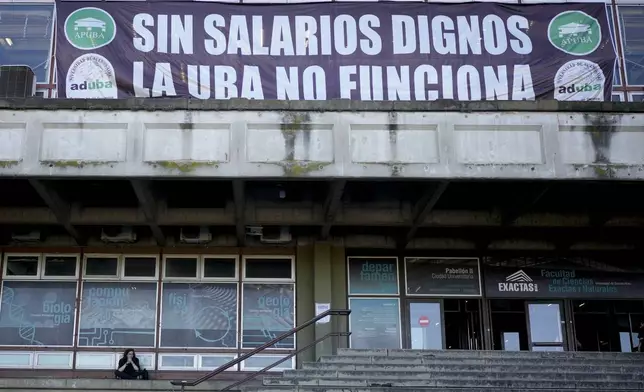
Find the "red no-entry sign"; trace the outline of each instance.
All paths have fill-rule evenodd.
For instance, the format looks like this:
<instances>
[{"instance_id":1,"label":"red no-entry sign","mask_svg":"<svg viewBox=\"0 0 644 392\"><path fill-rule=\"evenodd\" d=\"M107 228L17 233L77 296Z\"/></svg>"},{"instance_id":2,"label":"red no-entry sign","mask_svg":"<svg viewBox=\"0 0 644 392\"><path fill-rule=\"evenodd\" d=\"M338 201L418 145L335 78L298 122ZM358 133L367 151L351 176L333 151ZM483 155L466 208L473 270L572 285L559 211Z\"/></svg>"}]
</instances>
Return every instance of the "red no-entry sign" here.
<instances>
[{"instance_id":1,"label":"red no-entry sign","mask_svg":"<svg viewBox=\"0 0 644 392\"><path fill-rule=\"evenodd\" d=\"M430 322L428 317L426 316L421 316L418 321L420 326L424 328L429 326L429 324Z\"/></svg>"}]
</instances>

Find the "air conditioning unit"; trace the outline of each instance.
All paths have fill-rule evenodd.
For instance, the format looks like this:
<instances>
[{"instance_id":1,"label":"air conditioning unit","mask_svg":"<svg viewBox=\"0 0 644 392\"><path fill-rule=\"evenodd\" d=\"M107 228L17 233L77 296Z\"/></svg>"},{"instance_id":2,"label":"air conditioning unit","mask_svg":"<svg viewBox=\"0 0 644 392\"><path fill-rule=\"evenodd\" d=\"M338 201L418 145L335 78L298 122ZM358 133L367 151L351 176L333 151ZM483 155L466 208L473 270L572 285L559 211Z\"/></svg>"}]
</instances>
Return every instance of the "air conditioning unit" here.
<instances>
[{"instance_id":1,"label":"air conditioning unit","mask_svg":"<svg viewBox=\"0 0 644 392\"><path fill-rule=\"evenodd\" d=\"M212 235L207 227L204 226L199 228L198 230L194 230L187 228L182 228L180 232L180 240L182 243L193 244L201 244L208 243L212 241Z\"/></svg>"},{"instance_id":2,"label":"air conditioning unit","mask_svg":"<svg viewBox=\"0 0 644 392\"><path fill-rule=\"evenodd\" d=\"M132 227L126 226L127 227L115 228L106 228L102 229L101 238L102 241L108 243L133 243L137 241L137 236Z\"/></svg>"},{"instance_id":3,"label":"air conditioning unit","mask_svg":"<svg viewBox=\"0 0 644 392\"><path fill-rule=\"evenodd\" d=\"M260 242L264 243L275 244L281 244L290 242L292 240L292 236L290 232L289 227L282 226L275 230L268 230L264 228L260 237Z\"/></svg>"},{"instance_id":4,"label":"air conditioning unit","mask_svg":"<svg viewBox=\"0 0 644 392\"><path fill-rule=\"evenodd\" d=\"M0 98L27 98L35 95L36 91L36 78L34 72L30 67L22 65L5 65L0 67Z\"/></svg>"},{"instance_id":5,"label":"air conditioning unit","mask_svg":"<svg viewBox=\"0 0 644 392\"><path fill-rule=\"evenodd\" d=\"M13 241L20 242L39 242L41 239L41 235L40 231L36 230L20 233L12 233L11 237Z\"/></svg>"}]
</instances>

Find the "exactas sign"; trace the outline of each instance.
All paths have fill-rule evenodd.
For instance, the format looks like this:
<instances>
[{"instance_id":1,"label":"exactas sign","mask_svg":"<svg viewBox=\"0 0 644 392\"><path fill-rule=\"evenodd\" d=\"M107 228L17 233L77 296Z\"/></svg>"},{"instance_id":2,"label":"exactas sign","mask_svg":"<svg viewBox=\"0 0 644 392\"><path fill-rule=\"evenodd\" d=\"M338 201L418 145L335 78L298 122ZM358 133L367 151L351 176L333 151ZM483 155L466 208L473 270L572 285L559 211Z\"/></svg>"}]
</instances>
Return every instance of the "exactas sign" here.
<instances>
[{"instance_id":1,"label":"exactas sign","mask_svg":"<svg viewBox=\"0 0 644 392\"><path fill-rule=\"evenodd\" d=\"M487 267L485 271L486 293L489 297L519 297L542 298L595 298L599 299L616 298L636 298L644 296L644 274L633 274L599 271L584 270L569 268L532 268L516 269Z\"/></svg>"},{"instance_id":2,"label":"exactas sign","mask_svg":"<svg viewBox=\"0 0 644 392\"><path fill-rule=\"evenodd\" d=\"M482 3L453 4L385 3L328 3L276 5L250 5L192 2L96 2L62 1L57 4L58 38L56 56L60 96L72 98L112 98L169 96L224 99L235 98L295 100L351 99L356 100L525 100L544 99L601 101L610 98L615 56L609 32L605 6L601 4L563 4L517 5Z\"/></svg>"}]
</instances>

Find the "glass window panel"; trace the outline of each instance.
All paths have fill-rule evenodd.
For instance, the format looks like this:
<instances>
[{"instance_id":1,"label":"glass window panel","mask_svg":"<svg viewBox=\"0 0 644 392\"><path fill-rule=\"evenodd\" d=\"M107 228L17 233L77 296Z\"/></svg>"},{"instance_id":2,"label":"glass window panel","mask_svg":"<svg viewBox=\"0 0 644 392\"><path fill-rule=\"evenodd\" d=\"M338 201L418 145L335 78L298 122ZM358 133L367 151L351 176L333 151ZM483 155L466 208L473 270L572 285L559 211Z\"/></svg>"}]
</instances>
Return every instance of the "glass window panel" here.
<instances>
[{"instance_id":1,"label":"glass window panel","mask_svg":"<svg viewBox=\"0 0 644 392\"><path fill-rule=\"evenodd\" d=\"M137 352L137 357L139 360L141 366L146 369L152 369L154 364L154 354L142 354ZM122 354L118 354L117 360L119 360L122 356Z\"/></svg>"},{"instance_id":2,"label":"glass window panel","mask_svg":"<svg viewBox=\"0 0 644 392\"><path fill-rule=\"evenodd\" d=\"M7 256L6 267L6 276L38 276L38 270L39 256L29 256L13 255L11 256Z\"/></svg>"},{"instance_id":3,"label":"glass window panel","mask_svg":"<svg viewBox=\"0 0 644 392\"><path fill-rule=\"evenodd\" d=\"M78 260L76 256L45 256L45 276L56 277L72 277L76 276L77 260Z\"/></svg>"},{"instance_id":4,"label":"glass window panel","mask_svg":"<svg viewBox=\"0 0 644 392\"><path fill-rule=\"evenodd\" d=\"M623 95L621 94L612 94L611 100L614 102L622 102L623 100Z\"/></svg>"},{"instance_id":5,"label":"glass window panel","mask_svg":"<svg viewBox=\"0 0 644 392\"><path fill-rule=\"evenodd\" d=\"M72 353L38 353L36 357L36 366L43 368L71 368L71 361Z\"/></svg>"},{"instance_id":6,"label":"glass window panel","mask_svg":"<svg viewBox=\"0 0 644 392\"><path fill-rule=\"evenodd\" d=\"M243 284L243 309L242 320L243 324L242 339L244 348L254 348L266 343L295 326L294 311L294 284ZM277 344L272 348L290 349L294 348L295 341L293 335Z\"/></svg>"},{"instance_id":7,"label":"glass window panel","mask_svg":"<svg viewBox=\"0 0 644 392\"><path fill-rule=\"evenodd\" d=\"M618 6L622 37L626 76L628 85L644 85L644 6Z\"/></svg>"},{"instance_id":8,"label":"glass window panel","mask_svg":"<svg viewBox=\"0 0 644 392\"><path fill-rule=\"evenodd\" d=\"M154 257L124 257L124 277L155 277L156 273L157 259Z\"/></svg>"},{"instance_id":9,"label":"glass window panel","mask_svg":"<svg viewBox=\"0 0 644 392\"><path fill-rule=\"evenodd\" d=\"M161 355L161 367L174 367L191 368L195 367L195 355Z\"/></svg>"},{"instance_id":10,"label":"glass window panel","mask_svg":"<svg viewBox=\"0 0 644 392\"><path fill-rule=\"evenodd\" d=\"M233 258L210 258L206 257L208 258L204 258L204 278L234 278L236 275L236 260Z\"/></svg>"},{"instance_id":11,"label":"glass window panel","mask_svg":"<svg viewBox=\"0 0 644 392\"><path fill-rule=\"evenodd\" d=\"M161 342L161 347L209 347L232 348L237 347L237 283L229 283L197 284L182 283L163 283Z\"/></svg>"},{"instance_id":12,"label":"glass window panel","mask_svg":"<svg viewBox=\"0 0 644 392\"><path fill-rule=\"evenodd\" d=\"M155 338L157 283L109 282L84 282L83 287L80 317L79 346L108 347L153 347Z\"/></svg>"},{"instance_id":13,"label":"glass window panel","mask_svg":"<svg viewBox=\"0 0 644 392\"><path fill-rule=\"evenodd\" d=\"M539 352L563 352L564 348L561 346L534 346L536 347L532 347L532 351Z\"/></svg>"},{"instance_id":14,"label":"glass window panel","mask_svg":"<svg viewBox=\"0 0 644 392\"><path fill-rule=\"evenodd\" d=\"M617 44L615 40L614 28L613 19L612 9L611 5L606 7L610 35L615 49L617 48ZM615 65L614 72L613 85L621 85L621 76L619 70L619 65L617 61Z\"/></svg>"},{"instance_id":15,"label":"glass window panel","mask_svg":"<svg viewBox=\"0 0 644 392\"><path fill-rule=\"evenodd\" d=\"M47 82L49 74L49 57L52 39L53 4L42 4L32 5L4 3L0 5L0 65L28 65L34 72L39 83Z\"/></svg>"},{"instance_id":16,"label":"glass window panel","mask_svg":"<svg viewBox=\"0 0 644 392\"><path fill-rule=\"evenodd\" d=\"M361 258L357 257L348 259L349 267L349 294L398 294L399 290L398 283L398 277L397 258Z\"/></svg>"},{"instance_id":17,"label":"glass window panel","mask_svg":"<svg viewBox=\"0 0 644 392\"><path fill-rule=\"evenodd\" d=\"M3 282L2 303L0 310L0 345L33 346L71 346L73 342L76 295L77 282L21 282L8 280Z\"/></svg>"},{"instance_id":18,"label":"glass window panel","mask_svg":"<svg viewBox=\"0 0 644 392\"><path fill-rule=\"evenodd\" d=\"M520 332L503 332L503 351L520 351Z\"/></svg>"},{"instance_id":19,"label":"glass window panel","mask_svg":"<svg viewBox=\"0 0 644 392\"><path fill-rule=\"evenodd\" d=\"M410 317L411 345L411 349L432 350L439 350L443 349L443 336L442 315L440 303L436 302L415 302L410 304Z\"/></svg>"},{"instance_id":20,"label":"glass window panel","mask_svg":"<svg viewBox=\"0 0 644 392\"><path fill-rule=\"evenodd\" d=\"M115 359L115 355L111 353L76 353L76 368L81 369L114 369L116 364Z\"/></svg>"},{"instance_id":21,"label":"glass window panel","mask_svg":"<svg viewBox=\"0 0 644 392\"><path fill-rule=\"evenodd\" d=\"M205 355L201 355L201 369L206 370L213 370L233 360L235 357L231 355L229 356L225 356L217 355L219 356ZM235 370L237 366L233 366L230 370Z\"/></svg>"},{"instance_id":22,"label":"glass window panel","mask_svg":"<svg viewBox=\"0 0 644 392\"><path fill-rule=\"evenodd\" d=\"M352 312L350 315L351 348L361 349L382 348L389 348L396 349L401 348L400 312L398 299L390 298L349 298L349 306Z\"/></svg>"},{"instance_id":23,"label":"glass window panel","mask_svg":"<svg viewBox=\"0 0 644 392\"><path fill-rule=\"evenodd\" d=\"M118 268L118 257L115 256L111 257L106 257L99 256L95 257L87 257L85 265L85 276L117 276Z\"/></svg>"},{"instance_id":24,"label":"glass window panel","mask_svg":"<svg viewBox=\"0 0 644 392\"><path fill-rule=\"evenodd\" d=\"M186 278L197 278L197 258L181 258L167 257L165 263L165 277Z\"/></svg>"},{"instance_id":25,"label":"glass window panel","mask_svg":"<svg viewBox=\"0 0 644 392\"><path fill-rule=\"evenodd\" d=\"M544 304L528 304L531 342L539 343L563 343L560 307L558 304Z\"/></svg>"},{"instance_id":26,"label":"glass window panel","mask_svg":"<svg viewBox=\"0 0 644 392\"><path fill-rule=\"evenodd\" d=\"M30 366L30 362L31 356L29 353L0 353L0 367L26 367Z\"/></svg>"},{"instance_id":27,"label":"glass window panel","mask_svg":"<svg viewBox=\"0 0 644 392\"><path fill-rule=\"evenodd\" d=\"M288 258L284 259L274 259L270 258L266 259L262 258L245 259L245 277L255 279L292 279L292 259Z\"/></svg>"},{"instance_id":28,"label":"glass window panel","mask_svg":"<svg viewBox=\"0 0 644 392\"><path fill-rule=\"evenodd\" d=\"M243 370L259 370L264 368L285 357L286 356L273 355L269 356L257 355L250 358L243 362ZM272 371L280 371L293 368L293 360L288 360L270 370Z\"/></svg>"}]
</instances>

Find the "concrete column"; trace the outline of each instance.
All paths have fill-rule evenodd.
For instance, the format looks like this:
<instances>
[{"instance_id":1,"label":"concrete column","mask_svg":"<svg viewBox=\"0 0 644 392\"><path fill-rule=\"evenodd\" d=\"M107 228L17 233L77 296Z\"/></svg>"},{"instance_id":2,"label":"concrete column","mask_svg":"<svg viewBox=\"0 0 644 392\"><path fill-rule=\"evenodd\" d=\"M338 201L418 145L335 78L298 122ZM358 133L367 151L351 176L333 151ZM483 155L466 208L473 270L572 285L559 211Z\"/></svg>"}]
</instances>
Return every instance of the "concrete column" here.
<instances>
[{"instance_id":1,"label":"concrete column","mask_svg":"<svg viewBox=\"0 0 644 392\"><path fill-rule=\"evenodd\" d=\"M300 325L315 317L314 298L314 267L314 256L313 258L314 250L312 245L297 246L296 257L296 325ZM298 347L303 347L311 343L315 338L315 332L314 327L309 327L297 333L296 340ZM310 362L314 360L315 356L313 349L300 353L297 357L297 366L300 367L302 362Z\"/></svg>"},{"instance_id":2,"label":"concrete column","mask_svg":"<svg viewBox=\"0 0 644 392\"><path fill-rule=\"evenodd\" d=\"M327 243L316 243L314 246L314 300L316 304L330 304L332 308L332 287L333 280L331 264L331 245ZM316 359L325 355L331 355L333 352L333 339L330 338L320 343L315 347L315 355ZM333 319L332 322L323 324L318 322L315 327L315 338L318 339L333 331Z\"/></svg>"}]
</instances>

